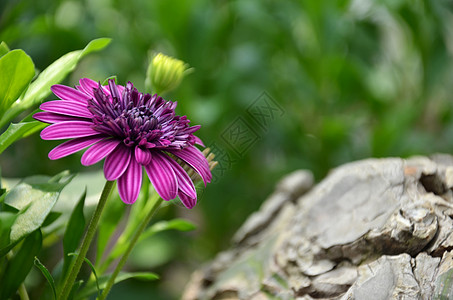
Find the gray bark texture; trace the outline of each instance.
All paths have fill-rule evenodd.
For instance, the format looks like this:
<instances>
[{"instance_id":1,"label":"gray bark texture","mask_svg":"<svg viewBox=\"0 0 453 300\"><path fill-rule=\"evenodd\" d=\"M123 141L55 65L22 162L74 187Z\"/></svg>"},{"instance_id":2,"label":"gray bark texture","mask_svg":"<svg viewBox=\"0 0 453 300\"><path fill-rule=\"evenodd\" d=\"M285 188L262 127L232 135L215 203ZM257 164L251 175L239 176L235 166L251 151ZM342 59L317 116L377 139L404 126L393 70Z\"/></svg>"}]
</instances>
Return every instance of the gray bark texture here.
<instances>
[{"instance_id":1,"label":"gray bark texture","mask_svg":"<svg viewBox=\"0 0 453 300\"><path fill-rule=\"evenodd\" d=\"M183 300L208 299L361 299L365 300L394 299L453 299L453 157L446 155L436 155L429 157L371 159L350 163L334 169L323 181L316 185L310 172L302 170L290 174L277 184L275 191L263 204L259 211L251 215L234 237L231 249L221 253L211 262L193 274L183 296Z\"/></svg>"}]
</instances>

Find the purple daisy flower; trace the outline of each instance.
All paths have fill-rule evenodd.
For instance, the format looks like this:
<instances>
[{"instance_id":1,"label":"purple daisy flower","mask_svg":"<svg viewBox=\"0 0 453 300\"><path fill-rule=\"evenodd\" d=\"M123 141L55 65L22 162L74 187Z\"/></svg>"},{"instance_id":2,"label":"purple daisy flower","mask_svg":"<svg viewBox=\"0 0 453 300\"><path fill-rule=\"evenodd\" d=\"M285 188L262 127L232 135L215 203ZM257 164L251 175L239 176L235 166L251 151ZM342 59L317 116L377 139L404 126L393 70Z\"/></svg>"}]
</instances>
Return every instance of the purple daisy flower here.
<instances>
[{"instance_id":1,"label":"purple daisy flower","mask_svg":"<svg viewBox=\"0 0 453 300\"><path fill-rule=\"evenodd\" d=\"M189 126L190 121L184 116L175 115L176 102L166 101L157 95L139 93L130 82L126 86L116 85L112 79L106 87L88 78L83 78L75 89L67 86L55 85L51 87L52 92L62 100L45 102L39 107L44 111L34 114L35 119L52 124L41 131L41 139L48 140L71 139L50 150L48 157L53 160L67 156L88 147L82 156L81 163L86 166L92 165L104 159L104 176L108 181L118 180L118 192L124 203L131 204L135 202L139 194L142 181L142 165L156 190L163 199L168 201L178 196L187 208L193 208L197 201L197 194L193 183L186 171L174 159L180 159L198 173L206 185L212 178L208 161L195 144L204 146L201 140L193 134L200 126Z\"/></svg>"}]
</instances>

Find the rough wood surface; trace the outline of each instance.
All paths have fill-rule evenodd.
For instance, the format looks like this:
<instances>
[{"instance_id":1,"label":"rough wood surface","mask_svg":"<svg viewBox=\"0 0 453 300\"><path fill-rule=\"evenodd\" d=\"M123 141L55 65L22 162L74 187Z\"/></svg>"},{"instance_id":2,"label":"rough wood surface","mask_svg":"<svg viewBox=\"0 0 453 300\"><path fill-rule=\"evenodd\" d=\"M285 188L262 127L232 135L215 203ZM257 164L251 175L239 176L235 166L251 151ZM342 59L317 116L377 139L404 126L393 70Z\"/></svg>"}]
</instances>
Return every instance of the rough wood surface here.
<instances>
[{"instance_id":1,"label":"rough wood surface","mask_svg":"<svg viewBox=\"0 0 453 300\"><path fill-rule=\"evenodd\" d=\"M183 300L206 299L374 299L453 299L453 157L446 155L437 155L430 157L415 157L405 160L397 158L371 159L347 164L332 171L322 182L313 187L313 177L309 171L297 171L284 178L277 186L275 191L264 203L259 211L250 216L234 237L231 249L221 253L212 262L194 273L183 295Z\"/></svg>"}]
</instances>

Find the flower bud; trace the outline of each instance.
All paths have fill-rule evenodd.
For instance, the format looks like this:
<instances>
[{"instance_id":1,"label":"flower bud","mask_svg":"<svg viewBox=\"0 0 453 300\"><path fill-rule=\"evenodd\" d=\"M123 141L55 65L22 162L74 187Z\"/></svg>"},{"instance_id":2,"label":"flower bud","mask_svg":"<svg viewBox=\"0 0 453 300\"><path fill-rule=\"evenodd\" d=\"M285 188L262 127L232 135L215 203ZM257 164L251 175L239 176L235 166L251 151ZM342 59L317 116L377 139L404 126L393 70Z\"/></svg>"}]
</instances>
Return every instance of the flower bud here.
<instances>
[{"instance_id":1,"label":"flower bud","mask_svg":"<svg viewBox=\"0 0 453 300\"><path fill-rule=\"evenodd\" d=\"M161 94L172 90L178 86L181 82L188 69L188 65L182 61L169 56L167 56L161 53L157 53L153 58L151 62L148 67L147 74L146 82L145 82L147 89L152 90L153 93Z\"/></svg>"}]
</instances>

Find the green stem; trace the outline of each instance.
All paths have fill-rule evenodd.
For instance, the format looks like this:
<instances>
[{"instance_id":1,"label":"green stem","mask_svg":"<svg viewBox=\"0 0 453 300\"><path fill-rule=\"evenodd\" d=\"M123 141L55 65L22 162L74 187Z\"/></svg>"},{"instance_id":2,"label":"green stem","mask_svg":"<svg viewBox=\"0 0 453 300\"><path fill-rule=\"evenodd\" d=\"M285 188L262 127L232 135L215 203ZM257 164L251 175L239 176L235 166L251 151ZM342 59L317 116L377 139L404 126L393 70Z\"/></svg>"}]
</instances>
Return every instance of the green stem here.
<instances>
[{"instance_id":1,"label":"green stem","mask_svg":"<svg viewBox=\"0 0 453 300\"><path fill-rule=\"evenodd\" d=\"M158 198L154 198L149 201L153 201L151 209L146 217L137 229L128 245L128 247L115 268L115 269L110 277L106 287L103 291L99 299L100 300L105 300L114 284L116 278L126 262L133 248L139 239L139 238L142 233L146 228L152 217L157 210L160 206L163 201L159 196Z\"/></svg>"},{"instance_id":2,"label":"green stem","mask_svg":"<svg viewBox=\"0 0 453 300\"><path fill-rule=\"evenodd\" d=\"M61 300L66 300L69 295L71 291L78 274L83 263L92 240L95 234L99 220L101 216L103 209L112 190L115 182L113 181L107 181L101 194L99 202L93 215L82 243L80 250L72 267L70 272L66 278L63 288L58 299Z\"/></svg>"},{"instance_id":3,"label":"green stem","mask_svg":"<svg viewBox=\"0 0 453 300\"><path fill-rule=\"evenodd\" d=\"M21 300L29 300L29 297L24 283L22 283L19 287L18 292Z\"/></svg>"},{"instance_id":4,"label":"green stem","mask_svg":"<svg viewBox=\"0 0 453 300\"><path fill-rule=\"evenodd\" d=\"M122 255L124 251L120 250L125 248L125 244L128 244L137 227L146 216L148 211L150 210L155 200L156 196L158 197L158 193L153 193L150 200L150 183L148 180L144 180L142 186L139 200L133 205L128 217L128 221L123 231L119 237L118 237L107 258L104 259L97 268L98 274L104 274L113 262ZM147 176L144 170L144 176Z\"/></svg>"}]
</instances>

